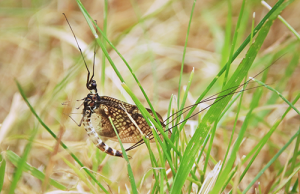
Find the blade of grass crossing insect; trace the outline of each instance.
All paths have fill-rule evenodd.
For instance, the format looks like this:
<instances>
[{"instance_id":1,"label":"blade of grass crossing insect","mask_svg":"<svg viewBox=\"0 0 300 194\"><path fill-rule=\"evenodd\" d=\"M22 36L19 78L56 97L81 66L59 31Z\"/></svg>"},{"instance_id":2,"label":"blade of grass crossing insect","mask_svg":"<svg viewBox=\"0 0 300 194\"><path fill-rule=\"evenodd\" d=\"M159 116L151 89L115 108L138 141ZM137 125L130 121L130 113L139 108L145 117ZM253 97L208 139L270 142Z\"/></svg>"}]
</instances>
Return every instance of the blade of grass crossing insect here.
<instances>
[{"instance_id":1,"label":"blade of grass crossing insect","mask_svg":"<svg viewBox=\"0 0 300 194\"><path fill-rule=\"evenodd\" d=\"M141 103L130 89L125 83L122 83L122 86L125 90L131 97L134 102L141 112L144 118L149 118L145 120L147 122L149 126L152 126L152 124L158 129L160 133L173 149L180 155L179 152L168 137L165 133L161 126L157 124L156 120L153 119L149 113ZM162 147L162 142L158 140Z\"/></svg>"},{"instance_id":2,"label":"blade of grass crossing insect","mask_svg":"<svg viewBox=\"0 0 300 194\"><path fill-rule=\"evenodd\" d=\"M300 142L300 136L298 136L295 144L294 151L292 158L292 159L291 163L290 168L289 170L292 171L294 170L296 166L296 162L297 154L299 148ZM291 185L291 180L290 180L286 183L285 192L285 193L289 193L290 183Z\"/></svg>"},{"instance_id":3,"label":"blade of grass crossing insect","mask_svg":"<svg viewBox=\"0 0 300 194\"><path fill-rule=\"evenodd\" d=\"M281 148L278 152L266 165L257 175L246 188L243 192L243 194L246 194L248 191L255 183L258 179L273 163L281 154L282 152L286 150L286 149L292 142L300 133L300 127L296 134L294 134L290 140Z\"/></svg>"},{"instance_id":4,"label":"blade of grass crossing insect","mask_svg":"<svg viewBox=\"0 0 300 194\"><path fill-rule=\"evenodd\" d=\"M24 167L26 163L28 155L29 155L32 145L32 143L38 131L38 127L36 126L35 126L31 133L29 140L24 150L24 152L16 167L12 182L11 183L9 193L11 194L15 193L15 188L16 190L17 184L18 182L21 177L24 170Z\"/></svg>"},{"instance_id":5,"label":"blade of grass crossing insect","mask_svg":"<svg viewBox=\"0 0 300 194\"><path fill-rule=\"evenodd\" d=\"M58 139L54 132L45 124L37 114L34 109L29 102L21 86L17 80L15 80L16 83L19 91L23 98L26 103L35 117L36 117L39 122L50 134L53 138L57 140ZM86 168L83 168L84 166L78 158L71 152L70 151L66 145L61 141L60 142L60 143L63 148L68 151L68 152L72 157L85 171L97 184L105 193L109 193L108 192L100 183Z\"/></svg>"},{"instance_id":6,"label":"blade of grass crossing insect","mask_svg":"<svg viewBox=\"0 0 300 194\"><path fill-rule=\"evenodd\" d=\"M129 179L131 184L132 192L132 193L137 194L138 194L138 193L135 181L132 170L128 157L124 148L122 142L114 125L113 122L109 116L109 118L110 122L113 127L113 128L118 139L120 144L123 156L127 163L127 167Z\"/></svg>"},{"instance_id":7,"label":"blade of grass crossing insect","mask_svg":"<svg viewBox=\"0 0 300 194\"><path fill-rule=\"evenodd\" d=\"M108 7L108 0L104 0L104 4L103 19L103 33L104 33L106 37L107 35L107 23ZM101 88L102 94L105 87L105 77L106 61L105 55L103 52L102 57L102 62L101 79ZM105 48L106 48L106 42L104 38L102 37L101 36L102 43Z\"/></svg>"},{"instance_id":8,"label":"blade of grass crossing insect","mask_svg":"<svg viewBox=\"0 0 300 194\"><path fill-rule=\"evenodd\" d=\"M240 11L236 27L234 33L234 35L232 45L230 49L230 51L228 61L232 61L232 58L235 47L237 41L239 29L240 27L241 21L243 17L244 10L245 4L245 0L243 0L240 10ZM224 80L224 84L223 87L226 84L228 75L229 73L231 63L228 63L226 70L226 72ZM231 9L230 10L230 15L232 14ZM232 16L230 16L230 20L231 18L232 20ZM228 5L229 3L230 5L230 1L228 0L229 1ZM228 47L226 48L229 48L229 44ZM229 35L230 37L230 34ZM222 64L223 66L223 63Z\"/></svg>"},{"instance_id":9,"label":"blade of grass crossing insect","mask_svg":"<svg viewBox=\"0 0 300 194\"><path fill-rule=\"evenodd\" d=\"M139 81L133 72L132 68L130 66L124 58L120 53L108 39L102 31L91 17L83 5L80 1L81 0L76 0L76 1L84 16L96 40L99 45L103 51L105 55L115 71L119 78L122 83L126 83L125 82L120 73L116 67L108 54L107 50L102 45L102 43L96 32L94 28L95 25L97 29L100 33L101 33L102 37L106 40L109 45L113 48L123 61L134 78L141 90L146 100L156 119L156 120L160 120L159 119L145 91L142 87ZM160 123L157 124L162 127Z\"/></svg>"},{"instance_id":10,"label":"blade of grass crossing insect","mask_svg":"<svg viewBox=\"0 0 300 194\"><path fill-rule=\"evenodd\" d=\"M129 88L124 82L122 85L122 86L125 90L131 97L134 102L141 112L144 118L149 118L145 120L147 122L149 126L155 125L156 129L158 129L160 133L164 138L164 139L168 141L169 145L180 155L180 154L176 149L164 131L156 122L151 116L147 110L143 107L141 103ZM172 171L173 174L175 174L175 170L173 166L173 162L171 160L170 155L169 155L165 146L161 141L159 137L158 139L157 139L161 146Z\"/></svg>"},{"instance_id":11,"label":"blade of grass crossing insect","mask_svg":"<svg viewBox=\"0 0 300 194\"><path fill-rule=\"evenodd\" d=\"M179 79L178 90L178 101L177 107L180 111L179 106L180 108L180 97L181 83L183 71L185 59L186 51L186 49L188 42L189 33L192 20L193 16L194 9L196 4L196 0L194 0L191 11L188 25L186 36L184 48L183 53L181 67Z\"/></svg>"},{"instance_id":12,"label":"blade of grass crossing insect","mask_svg":"<svg viewBox=\"0 0 300 194\"><path fill-rule=\"evenodd\" d=\"M1 191L3 186L5 173L6 171L5 172L6 165L6 161L2 155L1 153L0 156L0 191Z\"/></svg>"},{"instance_id":13,"label":"blade of grass crossing insect","mask_svg":"<svg viewBox=\"0 0 300 194\"><path fill-rule=\"evenodd\" d=\"M177 173L170 193L180 190L183 185L188 174L195 160L196 154L197 151L204 141L205 137L207 136L210 129L212 125L220 115L222 111L225 107L229 101L232 95L229 95L221 100L218 104L218 106L213 106L209 109L196 130L194 135L187 146ZM266 22L264 26L260 31L254 44L251 45L245 57L226 85L224 89L230 88L240 84L244 77L248 72L267 34L272 24L274 19ZM221 190L222 186L219 181L218 187L214 187L213 190L216 193ZM225 177L221 180L224 181ZM226 174L222 175L226 177Z\"/></svg>"},{"instance_id":14,"label":"blade of grass crossing insect","mask_svg":"<svg viewBox=\"0 0 300 194\"><path fill-rule=\"evenodd\" d=\"M270 138L279 125L283 120L287 114L291 109L291 107L288 107L287 109L280 119L278 119L270 129L267 134L263 137L261 139L257 144L251 151L251 152L246 155L246 157L242 160L242 164L243 166L246 162L248 163L243 172L240 176L240 180L238 181L242 182L241 181L254 161L261 150ZM294 104L298 101L300 97L300 92L292 103L293 104ZM252 157L250 161L247 160L249 160L252 155ZM236 168L233 170L235 171L238 169ZM224 186L223 191L225 188ZM232 176L234 175L233 173Z\"/></svg>"},{"instance_id":15,"label":"blade of grass crossing insect","mask_svg":"<svg viewBox=\"0 0 300 194\"><path fill-rule=\"evenodd\" d=\"M23 172L28 172L33 176L42 181L45 179L45 174L43 173L39 170L34 167L33 167L27 163L25 163L24 166ZM18 155L10 150L7 150L5 153L7 160L9 160L12 164L16 166L20 163L21 159ZM63 185L50 178L49 184L57 188L58 189L63 190L67 190L67 188ZM1 170L0 172L2 172Z\"/></svg>"},{"instance_id":16,"label":"blade of grass crossing insect","mask_svg":"<svg viewBox=\"0 0 300 194\"><path fill-rule=\"evenodd\" d=\"M121 81L121 82L125 82L123 78L117 68L113 62L106 49L106 48L102 42L97 34L96 29L95 31L94 26L98 26L97 25L93 20L89 18L88 12L84 9L83 9L83 5L81 4L82 6L79 6L79 7L85 18L96 40L96 41L101 48L106 58L107 58L111 65L114 70ZM82 3L78 0L77 0L77 3ZM100 32L104 34L102 31Z\"/></svg>"}]
</instances>

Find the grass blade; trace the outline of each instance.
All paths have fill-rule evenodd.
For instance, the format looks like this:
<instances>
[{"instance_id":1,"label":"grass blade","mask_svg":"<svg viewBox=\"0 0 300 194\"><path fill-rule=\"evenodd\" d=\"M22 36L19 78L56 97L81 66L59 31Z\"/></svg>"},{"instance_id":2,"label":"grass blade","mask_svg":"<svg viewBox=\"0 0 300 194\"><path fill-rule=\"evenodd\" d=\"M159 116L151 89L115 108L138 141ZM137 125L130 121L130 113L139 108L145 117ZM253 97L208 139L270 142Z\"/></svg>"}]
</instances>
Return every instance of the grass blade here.
<instances>
[{"instance_id":1,"label":"grass blade","mask_svg":"<svg viewBox=\"0 0 300 194\"><path fill-rule=\"evenodd\" d=\"M34 167L33 167L27 163L25 163L23 169L24 172L28 172L33 176L42 181L44 181L46 175L39 170ZM9 150L6 151L6 156L9 161L14 165L17 167L19 163L20 163L22 158L21 158L15 153ZM67 190L67 188L63 185L52 179L50 179L49 184L61 190ZM1 170L0 172L2 172Z\"/></svg>"},{"instance_id":2,"label":"grass blade","mask_svg":"<svg viewBox=\"0 0 300 194\"><path fill-rule=\"evenodd\" d=\"M31 149L32 145L32 143L37 133L38 129L37 125L33 130L30 137L28 142L24 150L24 152L21 158L18 162L16 166L15 172L13 177L12 184L11 182L9 193L11 194L15 193L15 190L17 186L17 184L22 175L24 167L25 167L26 161Z\"/></svg>"},{"instance_id":3,"label":"grass blade","mask_svg":"<svg viewBox=\"0 0 300 194\"><path fill-rule=\"evenodd\" d=\"M135 181L132 170L129 160L123 145L121 140L115 127L113 123L113 122L109 116L109 118L110 122L113 127L114 130L119 141L121 148L123 156L127 163L127 167L129 179L131 184L132 192L132 193L137 194L138 194L138 193Z\"/></svg>"},{"instance_id":4,"label":"grass blade","mask_svg":"<svg viewBox=\"0 0 300 194\"><path fill-rule=\"evenodd\" d=\"M2 154L0 154L0 161L1 159L0 166L0 191L1 191L3 186L5 173L6 164L6 160L3 158Z\"/></svg>"},{"instance_id":5,"label":"grass blade","mask_svg":"<svg viewBox=\"0 0 300 194\"><path fill-rule=\"evenodd\" d=\"M251 182L243 192L243 194L247 193L247 192L253 185L258 179L270 166L280 155L292 142L300 133L300 127L296 134L294 134L290 140L282 147L279 151L267 164L257 175Z\"/></svg>"},{"instance_id":6,"label":"grass blade","mask_svg":"<svg viewBox=\"0 0 300 194\"><path fill-rule=\"evenodd\" d=\"M177 106L179 110L180 104L180 97L181 83L183 71L185 58L186 53L186 49L188 41L189 33L191 24L194 11L195 6L196 4L196 0L194 0L192 7L192 9L190 15L187 31L186 36L184 48L182 59L181 66L180 74L179 78L178 93L178 99L177 104L178 102Z\"/></svg>"}]
</instances>

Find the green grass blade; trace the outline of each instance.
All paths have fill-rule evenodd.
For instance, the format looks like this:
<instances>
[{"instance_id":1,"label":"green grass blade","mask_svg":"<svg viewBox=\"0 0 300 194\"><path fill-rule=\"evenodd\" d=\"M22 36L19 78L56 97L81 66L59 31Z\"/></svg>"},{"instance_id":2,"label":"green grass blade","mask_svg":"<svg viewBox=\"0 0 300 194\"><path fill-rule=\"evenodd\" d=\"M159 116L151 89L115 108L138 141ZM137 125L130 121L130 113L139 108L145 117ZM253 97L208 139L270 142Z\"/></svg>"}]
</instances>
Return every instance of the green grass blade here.
<instances>
[{"instance_id":1,"label":"green grass blade","mask_svg":"<svg viewBox=\"0 0 300 194\"><path fill-rule=\"evenodd\" d=\"M76 0L88 24L96 40L96 41L101 48L106 58L107 58L111 65L114 70L121 81L121 82L125 82L123 78L117 68L109 55L107 50L106 49L106 48L99 37L95 29L94 30L94 26L97 26L96 22L94 20L90 19L90 15L88 13L85 9L81 2L78 0ZM97 28L102 35L105 40L106 38L106 37L104 33L99 29Z\"/></svg>"},{"instance_id":2,"label":"green grass blade","mask_svg":"<svg viewBox=\"0 0 300 194\"><path fill-rule=\"evenodd\" d=\"M27 163L25 163L24 166L23 170L24 172L28 172L33 176L42 181L44 181L46 175L39 170L34 167L33 167ZM9 150L6 151L6 156L9 161L14 165L17 167L20 162L22 158L21 158L15 153ZM67 190L67 188L65 186L50 178L49 184L57 188L58 189L63 190Z\"/></svg>"},{"instance_id":3,"label":"green grass blade","mask_svg":"<svg viewBox=\"0 0 300 194\"><path fill-rule=\"evenodd\" d=\"M32 143L38 131L38 127L36 126L33 130L30 137L28 142L24 150L24 152L21 158L17 164L13 178L12 183L11 182L9 193L11 194L15 193L15 190L17 186L17 184L22 175L27 159L28 156L30 152L32 145Z\"/></svg>"},{"instance_id":4,"label":"green grass blade","mask_svg":"<svg viewBox=\"0 0 300 194\"><path fill-rule=\"evenodd\" d=\"M186 101L188 94L192 81L194 74L194 67L190 75L187 86L186 87L183 97L183 99L181 103L180 109L178 110L182 110L183 109L186 102ZM178 115L182 114L180 112L179 111ZM178 121L179 119L181 117L178 117Z\"/></svg>"},{"instance_id":5,"label":"green grass blade","mask_svg":"<svg viewBox=\"0 0 300 194\"><path fill-rule=\"evenodd\" d=\"M229 58L228 62L229 61L232 61L232 58L235 47L237 41L239 29L240 27L241 21L243 17L244 10L245 4L245 0L243 0L239 15L236 27L234 33L234 35L232 45L230 49ZM226 84L228 75L229 73L231 63L228 63L226 70L226 73L224 79L224 85Z\"/></svg>"},{"instance_id":6,"label":"green grass blade","mask_svg":"<svg viewBox=\"0 0 300 194\"><path fill-rule=\"evenodd\" d=\"M294 151L291 162L290 171L294 171L294 170L296 166L297 153L299 149L300 141L300 136L298 136L296 142L295 146ZM286 183L285 192L288 193L289 193L290 186L291 182L291 180L290 180Z\"/></svg>"},{"instance_id":7,"label":"green grass blade","mask_svg":"<svg viewBox=\"0 0 300 194\"><path fill-rule=\"evenodd\" d=\"M281 117L282 118L278 119L270 129L267 134L263 137L261 139L257 144L252 150L251 152L247 154L245 158L243 159L242 164L243 166L246 162L248 163L241 175L239 181L241 181L256 158L257 156L261 151L261 150L270 138L279 125L283 120L287 114L291 109L291 107L288 107L287 109ZM292 104L294 104L299 100L300 96L300 94L299 93L293 101ZM238 167L235 167L234 172L236 172L237 168ZM250 161L247 160L249 160L252 155L252 157ZM233 172L232 177L234 174ZM224 186L223 191L225 188Z\"/></svg>"},{"instance_id":8,"label":"green grass blade","mask_svg":"<svg viewBox=\"0 0 300 194\"><path fill-rule=\"evenodd\" d=\"M123 156L127 163L127 167L129 179L131 184L132 192L132 193L137 194L138 194L138 193L135 181L132 170L129 160L123 145L121 140L115 127L113 123L113 122L109 116L109 118L110 122L113 127L113 128L118 139L120 144Z\"/></svg>"},{"instance_id":9,"label":"green grass blade","mask_svg":"<svg viewBox=\"0 0 300 194\"><path fill-rule=\"evenodd\" d=\"M273 163L281 154L292 142L300 133L300 127L296 134L294 134L290 140L282 147L279 151L266 165L257 175L251 182L243 192L243 194L247 193L247 192L264 172L269 168L272 163L273 165Z\"/></svg>"},{"instance_id":10,"label":"green grass blade","mask_svg":"<svg viewBox=\"0 0 300 194\"><path fill-rule=\"evenodd\" d=\"M180 153L168 137L168 136L164 131L151 116L147 110L143 107L141 103L134 94L124 82L122 85L122 86L125 90L131 97L141 112L144 118L148 118L149 119L145 119L149 126L152 126L151 122L152 123L155 125L156 129L158 129L160 133L169 144L176 152L176 153L180 155ZM157 138L157 139L160 144L161 148L162 148L166 158L167 160L174 175L175 173L174 165L170 157L170 155L166 147L160 139L161 138Z\"/></svg>"},{"instance_id":11,"label":"green grass blade","mask_svg":"<svg viewBox=\"0 0 300 194\"><path fill-rule=\"evenodd\" d=\"M34 109L29 102L21 86L17 80L15 80L16 83L19 91L24 100L30 109L33 114L37 119L42 126L46 129L55 140L58 140L57 136L55 134L41 119L35 111ZM60 140L60 144L64 149L68 151L68 152L72 157L85 171L97 184L105 193L109 193L108 192L100 183L91 173L88 169L82 167L84 167L84 166L78 158L71 152L70 151L66 145L61 141Z\"/></svg>"},{"instance_id":12,"label":"green grass blade","mask_svg":"<svg viewBox=\"0 0 300 194\"><path fill-rule=\"evenodd\" d=\"M285 25L286 25L287 28L295 35L298 40L300 40L300 36L296 30L281 16L279 15L278 17L281 22ZM270 10L272 8L267 2L263 1L260 2L266 7L266 8Z\"/></svg>"},{"instance_id":13,"label":"green grass blade","mask_svg":"<svg viewBox=\"0 0 300 194\"><path fill-rule=\"evenodd\" d=\"M3 186L5 174L6 170L5 172L6 166L6 161L3 157L1 153L0 156L0 191L1 191Z\"/></svg>"},{"instance_id":14,"label":"green grass blade","mask_svg":"<svg viewBox=\"0 0 300 194\"><path fill-rule=\"evenodd\" d=\"M196 0L194 0L192 7L192 9L190 15L186 36L184 48L182 59L180 74L179 78L178 91L178 99L177 104L178 102L177 106L179 110L180 104L180 99L181 83L182 77L184 65L186 52L186 49L188 41L189 33L192 20L195 6L196 4Z\"/></svg>"},{"instance_id":15,"label":"green grass blade","mask_svg":"<svg viewBox=\"0 0 300 194\"><path fill-rule=\"evenodd\" d=\"M221 62L221 66L225 66L227 61L230 54L229 50L230 46L231 31L232 25L232 9L231 0L227 0L228 8L227 18L226 25L225 35L225 39L222 51ZM224 87L227 81L228 73L229 75L230 63L227 67L224 78L223 85ZM233 54L234 48L234 47L232 45L230 52L231 50ZM242 10L241 11L242 13Z\"/></svg>"},{"instance_id":16,"label":"green grass blade","mask_svg":"<svg viewBox=\"0 0 300 194\"><path fill-rule=\"evenodd\" d=\"M260 81L255 79L256 78L252 78L254 81L264 86L268 89L278 94L279 97L281 98L291 107L300 115L300 111L291 103L284 97L283 96L281 93L269 86Z\"/></svg>"},{"instance_id":17,"label":"green grass blade","mask_svg":"<svg viewBox=\"0 0 300 194\"><path fill-rule=\"evenodd\" d=\"M103 93L105 86L105 76L106 62L106 58L104 52L102 55L102 62L101 66L102 64L101 73L101 90ZM103 32L106 36L107 34L107 23L108 7L108 0L104 0L104 3L103 18L104 16L103 21ZM106 42L104 38L102 36L101 40L102 38L102 43L105 49L106 47Z\"/></svg>"}]
</instances>

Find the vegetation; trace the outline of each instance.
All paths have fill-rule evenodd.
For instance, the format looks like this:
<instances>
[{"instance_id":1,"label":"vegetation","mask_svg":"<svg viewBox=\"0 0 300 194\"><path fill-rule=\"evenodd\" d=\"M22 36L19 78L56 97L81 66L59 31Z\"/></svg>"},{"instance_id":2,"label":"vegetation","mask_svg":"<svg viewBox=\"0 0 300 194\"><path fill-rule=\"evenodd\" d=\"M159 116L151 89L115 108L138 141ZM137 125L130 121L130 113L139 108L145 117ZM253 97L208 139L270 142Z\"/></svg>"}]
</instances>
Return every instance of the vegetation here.
<instances>
[{"instance_id":1,"label":"vegetation","mask_svg":"<svg viewBox=\"0 0 300 194\"><path fill-rule=\"evenodd\" d=\"M300 133L299 90L299 36L297 32L300 2L278 0L268 1L273 7L270 11L259 1L124 1L74 1L0 1L1 24L1 80L0 88L2 92L0 118L2 122L0 133L1 152L0 159L0 189L4 193L40 193L70 191L98 193L218 193L299 193L299 153ZM137 105L145 118L149 118L149 124L154 125L157 131L153 130L156 143L150 144L145 137L145 143L128 152L132 159L112 157L100 151L88 140L84 129L76 124L81 118L80 100L89 93L85 86L87 72L72 33L62 13L66 14L90 68L92 68L95 48L96 52L95 78L98 82L100 95L110 96ZM159 112L168 123L166 129L172 128L172 137L163 141L157 136L165 130L150 116L145 107ZM108 140L107 145L120 150L132 146Z\"/></svg>"}]
</instances>

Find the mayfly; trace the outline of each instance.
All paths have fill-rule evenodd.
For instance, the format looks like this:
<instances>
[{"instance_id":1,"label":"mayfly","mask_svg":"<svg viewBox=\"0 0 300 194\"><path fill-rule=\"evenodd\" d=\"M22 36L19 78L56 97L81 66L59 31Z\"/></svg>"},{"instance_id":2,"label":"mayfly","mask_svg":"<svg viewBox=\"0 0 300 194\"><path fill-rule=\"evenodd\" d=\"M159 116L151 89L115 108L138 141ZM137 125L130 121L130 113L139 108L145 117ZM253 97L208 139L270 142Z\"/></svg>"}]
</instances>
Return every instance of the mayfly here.
<instances>
[{"instance_id":1,"label":"mayfly","mask_svg":"<svg viewBox=\"0 0 300 194\"><path fill-rule=\"evenodd\" d=\"M114 149L105 144L101 139L100 136L116 141L118 141L116 134L110 122L109 117L112 121L114 126L115 127L120 138L123 143L136 143L125 150L128 151L133 149L144 143L142 136L144 135L149 138L150 142L154 142L154 139L151 128L147 123L145 119L136 105L133 105L108 96L99 96L97 90L97 84L94 78L95 54L94 51L93 71L91 76L82 52L74 32L73 31L65 14L63 14L72 32L88 73L87 76L86 86L90 93L83 99L83 107L82 118L78 126L83 125L91 141L102 151L112 156L123 157L122 152ZM172 128L182 123L218 102L227 96L236 93L251 89L252 88L236 91L239 87L240 88L246 84L251 80L249 80L240 86L233 87L207 98L198 103L186 107L176 112L164 121L159 113L155 112L159 120L157 120L168 134L169 138L171 135L171 128ZM167 129L165 127L179 117L184 113L197 105L211 100L215 100L214 103L198 112L186 119ZM147 108L147 110L155 120L152 110ZM216 97L217 95L227 91L228 92L224 95ZM173 118L170 122L166 123L169 118ZM255 77L261 73L261 72L255 76Z\"/></svg>"}]
</instances>

